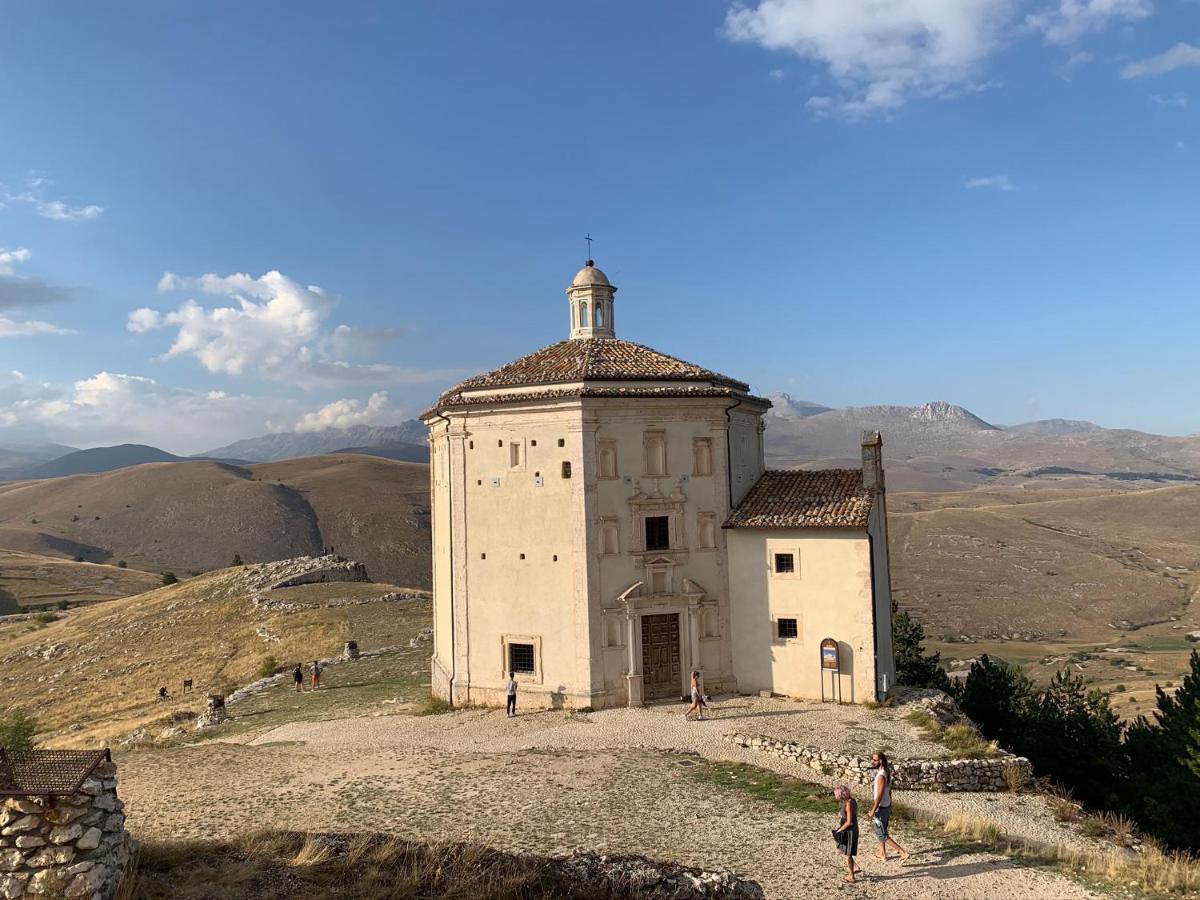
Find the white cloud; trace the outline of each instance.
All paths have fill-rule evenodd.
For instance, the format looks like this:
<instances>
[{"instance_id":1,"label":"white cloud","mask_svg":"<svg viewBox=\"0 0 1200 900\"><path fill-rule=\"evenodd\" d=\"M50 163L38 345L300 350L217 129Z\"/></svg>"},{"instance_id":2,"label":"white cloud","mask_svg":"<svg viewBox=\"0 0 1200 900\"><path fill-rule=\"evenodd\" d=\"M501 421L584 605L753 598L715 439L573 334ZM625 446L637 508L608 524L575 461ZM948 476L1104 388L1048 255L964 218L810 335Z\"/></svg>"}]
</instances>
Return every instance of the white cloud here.
<instances>
[{"instance_id":1,"label":"white cloud","mask_svg":"<svg viewBox=\"0 0 1200 900\"><path fill-rule=\"evenodd\" d=\"M356 364L337 357L336 353L363 352L372 345L395 337L397 333L385 330L355 330L343 325L328 333L323 328L335 305L335 298L318 286L304 286L276 270L256 278L242 273L226 276L207 274L194 279L165 272L157 287L163 293L188 289L233 299L234 304L208 309L189 298L176 309L165 313L142 307L130 313L125 327L134 334L161 328L175 328L175 340L164 357L193 356L210 372L231 375L255 374L271 380L311 387L332 382L417 384L443 380L459 374L448 370L425 371L383 364Z\"/></svg>"},{"instance_id":2,"label":"white cloud","mask_svg":"<svg viewBox=\"0 0 1200 900\"><path fill-rule=\"evenodd\" d=\"M53 220L77 222L91 220L99 217L104 211L103 207L94 204L76 207L72 207L59 200L37 203L37 215Z\"/></svg>"},{"instance_id":3,"label":"white cloud","mask_svg":"<svg viewBox=\"0 0 1200 900\"><path fill-rule=\"evenodd\" d=\"M785 73L783 69L775 68L769 71L768 75L773 80L779 81L785 79Z\"/></svg>"},{"instance_id":4,"label":"white cloud","mask_svg":"<svg viewBox=\"0 0 1200 900\"><path fill-rule=\"evenodd\" d=\"M294 401L282 398L238 395L171 388L144 376L102 372L63 388L8 380L12 388L0 391L0 423L10 437L34 440L52 440L74 445L91 446L130 442L150 443L179 454L199 452L234 440L273 429L272 420L290 421L297 413ZM0 372L0 387L5 378Z\"/></svg>"},{"instance_id":5,"label":"white cloud","mask_svg":"<svg viewBox=\"0 0 1200 900\"><path fill-rule=\"evenodd\" d=\"M19 336L50 335L63 335L76 333L70 329L62 328L51 323L37 320L16 320L0 315L0 338Z\"/></svg>"},{"instance_id":6,"label":"white cloud","mask_svg":"<svg viewBox=\"0 0 1200 900\"><path fill-rule=\"evenodd\" d=\"M144 333L162 327L163 323L161 314L156 310L144 307L137 309L130 313L126 324L127 330L136 333Z\"/></svg>"},{"instance_id":7,"label":"white cloud","mask_svg":"<svg viewBox=\"0 0 1200 900\"><path fill-rule=\"evenodd\" d=\"M728 39L756 44L767 50L790 52L825 69L834 89L809 98L805 106L815 115L857 120L889 116L913 99L949 99L998 85L983 74L988 59L1021 34L1040 33L1050 44L1067 45L1114 22L1138 20L1152 13L1152 0L736 0L725 17L723 32ZM1073 55L1058 73L1062 76L1092 58L1084 51ZM1018 17L1032 6L1021 22Z\"/></svg>"},{"instance_id":8,"label":"white cloud","mask_svg":"<svg viewBox=\"0 0 1200 900\"><path fill-rule=\"evenodd\" d=\"M0 200L30 205L39 216L56 221L80 222L96 219L104 213L104 207L94 204L74 206L61 199L50 198L46 197L46 189L56 183L39 172L30 172L25 179L26 190L14 193L0 186Z\"/></svg>"},{"instance_id":9,"label":"white cloud","mask_svg":"<svg viewBox=\"0 0 1200 900\"><path fill-rule=\"evenodd\" d=\"M1184 42L1180 42L1170 49L1160 54L1127 64L1121 71L1121 79L1129 79L1162 75L1184 67L1200 66L1200 47L1193 46Z\"/></svg>"},{"instance_id":10,"label":"white cloud","mask_svg":"<svg viewBox=\"0 0 1200 900\"><path fill-rule=\"evenodd\" d=\"M1007 175L994 175L967 179L963 182L963 186L968 189L992 189L1007 192L1012 192L1018 190Z\"/></svg>"},{"instance_id":11,"label":"white cloud","mask_svg":"<svg viewBox=\"0 0 1200 900\"><path fill-rule=\"evenodd\" d=\"M10 250L0 247L0 275L13 275L16 263L27 261L31 256L30 251L26 248L21 247Z\"/></svg>"},{"instance_id":12,"label":"white cloud","mask_svg":"<svg viewBox=\"0 0 1200 900\"><path fill-rule=\"evenodd\" d=\"M1003 27L1011 20L1013 0L760 0L752 6L733 6L725 19L725 33L730 39L754 43L771 50L784 50L825 66L840 90L838 96L810 97L808 108L818 114L837 114L853 120L893 112L914 98L943 97L971 89L980 81L981 64L1001 44Z\"/></svg>"},{"instance_id":13,"label":"white cloud","mask_svg":"<svg viewBox=\"0 0 1200 900\"><path fill-rule=\"evenodd\" d=\"M306 414L296 424L294 430L298 432L309 432L322 430L328 428L345 428L357 425L378 423L383 418L398 418L398 413L392 408L387 392L377 392L370 395L365 405L354 399L343 399L328 404L316 411Z\"/></svg>"},{"instance_id":14,"label":"white cloud","mask_svg":"<svg viewBox=\"0 0 1200 900\"><path fill-rule=\"evenodd\" d=\"M1176 93L1168 95L1150 95L1149 100L1152 104L1161 108L1182 108L1187 106L1189 102L1189 96L1184 93Z\"/></svg>"},{"instance_id":15,"label":"white cloud","mask_svg":"<svg viewBox=\"0 0 1200 900\"><path fill-rule=\"evenodd\" d=\"M1153 12L1152 0L1058 0L1055 7L1029 14L1025 20L1027 27L1043 34L1047 41L1057 44L1070 44L1088 33L1102 30L1114 20L1135 20L1145 18Z\"/></svg>"}]
</instances>

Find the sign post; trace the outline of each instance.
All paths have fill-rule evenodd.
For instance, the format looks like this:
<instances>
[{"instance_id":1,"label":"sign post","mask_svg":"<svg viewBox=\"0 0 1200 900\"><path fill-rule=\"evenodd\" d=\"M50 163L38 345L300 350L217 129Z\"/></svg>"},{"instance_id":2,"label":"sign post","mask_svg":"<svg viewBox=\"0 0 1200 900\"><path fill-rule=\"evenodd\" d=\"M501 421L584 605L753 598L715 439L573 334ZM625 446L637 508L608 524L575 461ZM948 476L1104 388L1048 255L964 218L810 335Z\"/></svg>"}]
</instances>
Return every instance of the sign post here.
<instances>
[{"instance_id":1,"label":"sign post","mask_svg":"<svg viewBox=\"0 0 1200 900\"><path fill-rule=\"evenodd\" d=\"M826 638L820 643L821 697L822 702L829 702L841 703L840 657L838 642L832 638ZM827 671L830 677L830 700L826 701L825 690L825 680Z\"/></svg>"}]
</instances>

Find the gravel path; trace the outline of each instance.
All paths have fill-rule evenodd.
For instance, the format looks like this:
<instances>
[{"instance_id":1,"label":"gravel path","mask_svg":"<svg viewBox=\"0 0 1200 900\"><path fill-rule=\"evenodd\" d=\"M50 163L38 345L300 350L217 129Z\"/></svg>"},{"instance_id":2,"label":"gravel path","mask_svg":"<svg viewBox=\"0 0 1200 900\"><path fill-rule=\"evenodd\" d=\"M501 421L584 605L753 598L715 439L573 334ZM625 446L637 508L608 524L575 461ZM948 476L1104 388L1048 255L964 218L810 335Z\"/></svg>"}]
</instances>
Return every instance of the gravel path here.
<instances>
[{"instance_id":1,"label":"gravel path","mask_svg":"<svg viewBox=\"0 0 1200 900\"><path fill-rule=\"evenodd\" d=\"M866 839L860 861L871 877L857 886L844 885L824 814L782 811L760 800L692 780L675 749L716 759L743 761L816 780L828 780L783 760L725 743L722 734L735 729L811 737L818 724L846 728L842 713L873 717L869 710L830 711L785 701L734 698L714 703L712 720L685 723L678 705L609 710L583 715L541 711L509 719L494 710L469 710L420 718L388 715L285 725L253 737L130 754L118 759L131 827L139 837L215 836L265 826L313 830L384 830L424 839L476 840L507 849L563 853L579 847L610 853L634 852L708 868L730 868L758 879L770 897L832 896L872 898L1088 898L1097 896L1070 879L948 843L921 829L896 830L914 856L906 866L876 860ZM1002 823L1036 819L1040 801L1006 797L904 794L904 802L945 813L955 808L977 810Z\"/></svg>"}]
</instances>

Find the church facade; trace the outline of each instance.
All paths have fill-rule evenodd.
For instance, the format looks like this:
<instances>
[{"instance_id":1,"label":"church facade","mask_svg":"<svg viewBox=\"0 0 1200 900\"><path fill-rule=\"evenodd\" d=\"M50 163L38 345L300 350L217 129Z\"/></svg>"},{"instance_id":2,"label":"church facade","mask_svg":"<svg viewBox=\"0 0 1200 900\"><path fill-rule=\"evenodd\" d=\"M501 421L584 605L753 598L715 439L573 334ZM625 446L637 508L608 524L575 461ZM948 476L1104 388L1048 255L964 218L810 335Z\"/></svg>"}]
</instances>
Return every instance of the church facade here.
<instances>
[{"instance_id":1,"label":"church facade","mask_svg":"<svg viewBox=\"0 0 1200 900\"><path fill-rule=\"evenodd\" d=\"M742 382L615 336L615 287L590 260L568 287L569 338L450 388L422 418L430 429L433 542L434 635L433 694L456 704L501 704L508 671L521 683L522 705L578 708L633 705L686 695L691 671L700 670L708 692L770 693L858 702L884 697L894 681L885 494L879 435L863 435L863 469L772 471L764 468L763 417L771 405Z\"/></svg>"}]
</instances>

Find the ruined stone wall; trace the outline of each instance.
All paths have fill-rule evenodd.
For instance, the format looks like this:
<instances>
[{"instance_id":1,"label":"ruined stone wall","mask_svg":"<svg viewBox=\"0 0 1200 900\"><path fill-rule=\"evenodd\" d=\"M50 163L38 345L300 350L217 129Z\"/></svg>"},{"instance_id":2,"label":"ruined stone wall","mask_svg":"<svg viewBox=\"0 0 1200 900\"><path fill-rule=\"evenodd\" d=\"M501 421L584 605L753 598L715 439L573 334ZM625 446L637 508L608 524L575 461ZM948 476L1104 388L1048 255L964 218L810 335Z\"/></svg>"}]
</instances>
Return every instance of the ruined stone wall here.
<instances>
[{"instance_id":1,"label":"ruined stone wall","mask_svg":"<svg viewBox=\"0 0 1200 900\"><path fill-rule=\"evenodd\" d=\"M1014 772L1026 784L1032 784L1033 774L1030 761L1023 757L1005 755L996 758L970 759L893 760L894 786L898 789L945 792L1007 791ZM869 757L858 757L758 735L733 733L725 736L726 740L736 745L804 763L814 770L853 784L870 785L874 774Z\"/></svg>"},{"instance_id":2,"label":"ruined stone wall","mask_svg":"<svg viewBox=\"0 0 1200 900\"><path fill-rule=\"evenodd\" d=\"M136 845L124 827L123 803L117 797L115 764L103 761L75 795L67 797L7 798L0 810L0 898L35 896L107 900L114 896Z\"/></svg>"},{"instance_id":3,"label":"ruined stone wall","mask_svg":"<svg viewBox=\"0 0 1200 900\"><path fill-rule=\"evenodd\" d=\"M296 574L292 574L270 584L271 589L291 587L302 585L339 582L368 582L369 579L364 565L350 560L338 559L330 561L328 557L320 559L317 566Z\"/></svg>"}]
</instances>

